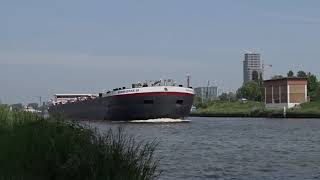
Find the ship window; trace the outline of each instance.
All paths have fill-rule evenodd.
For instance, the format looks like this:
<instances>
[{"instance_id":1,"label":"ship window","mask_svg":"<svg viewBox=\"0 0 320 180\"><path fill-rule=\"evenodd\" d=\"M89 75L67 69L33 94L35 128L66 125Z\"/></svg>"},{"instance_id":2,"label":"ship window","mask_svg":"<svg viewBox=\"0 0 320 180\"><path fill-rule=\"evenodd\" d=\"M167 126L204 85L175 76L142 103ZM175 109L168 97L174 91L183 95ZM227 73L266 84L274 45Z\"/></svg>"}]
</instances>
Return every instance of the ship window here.
<instances>
[{"instance_id":1,"label":"ship window","mask_svg":"<svg viewBox=\"0 0 320 180\"><path fill-rule=\"evenodd\" d=\"M144 104L153 104L153 100L144 100Z\"/></svg>"},{"instance_id":2,"label":"ship window","mask_svg":"<svg viewBox=\"0 0 320 180\"><path fill-rule=\"evenodd\" d=\"M183 100L178 100L177 99L176 104L183 104Z\"/></svg>"}]
</instances>

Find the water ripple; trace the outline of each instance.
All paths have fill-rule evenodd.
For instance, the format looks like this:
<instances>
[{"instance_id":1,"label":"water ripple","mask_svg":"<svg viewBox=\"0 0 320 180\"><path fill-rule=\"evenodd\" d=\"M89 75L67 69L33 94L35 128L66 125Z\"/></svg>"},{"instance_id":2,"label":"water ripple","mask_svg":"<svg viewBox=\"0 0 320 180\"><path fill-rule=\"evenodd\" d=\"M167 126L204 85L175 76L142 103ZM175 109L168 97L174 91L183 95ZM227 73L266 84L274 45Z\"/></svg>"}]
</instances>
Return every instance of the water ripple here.
<instances>
[{"instance_id":1,"label":"water ripple","mask_svg":"<svg viewBox=\"0 0 320 180\"><path fill-rule=\"evenodd\" d=\"M185 180L204 179L218 179L229 180L233 179L242 180L258 179L277 180L287 179L294 180L301 180L306 179L311 180L320 178L320 119L256 119L234 118L191 118L187 123L171 123L166 120L155 120L148 123L143 122L125 123L91 122L90 125L97 128L102 132L106 131L110 128L123 127L131 134L142 140L152 140L156 138L160 141L157 153L158 157L162 157L161 166L163 173L160 179L181 179Z\"/></svg>"}]
</instances>

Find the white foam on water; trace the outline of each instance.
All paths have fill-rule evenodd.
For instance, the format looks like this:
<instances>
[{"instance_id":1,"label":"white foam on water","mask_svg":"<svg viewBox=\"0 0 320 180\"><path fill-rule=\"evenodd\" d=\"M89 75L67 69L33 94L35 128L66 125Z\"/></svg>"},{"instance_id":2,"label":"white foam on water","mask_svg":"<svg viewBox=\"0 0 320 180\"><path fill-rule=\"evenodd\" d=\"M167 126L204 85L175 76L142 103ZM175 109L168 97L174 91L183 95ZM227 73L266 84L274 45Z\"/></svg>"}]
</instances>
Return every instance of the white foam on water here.
<instances>
[{"instance_id":1,"label":"white foam on water","mask_svg":"<svg viewBox=\"0 0 320 180\"><path fill-rule=\"evenodd\" d=\"M138 120L126 121L124 122L133 123L182 123L191 122L191 120L179 119L164 118L160 118L158 119L154 119L142 120Z\"/></svg>"}]
</instances>

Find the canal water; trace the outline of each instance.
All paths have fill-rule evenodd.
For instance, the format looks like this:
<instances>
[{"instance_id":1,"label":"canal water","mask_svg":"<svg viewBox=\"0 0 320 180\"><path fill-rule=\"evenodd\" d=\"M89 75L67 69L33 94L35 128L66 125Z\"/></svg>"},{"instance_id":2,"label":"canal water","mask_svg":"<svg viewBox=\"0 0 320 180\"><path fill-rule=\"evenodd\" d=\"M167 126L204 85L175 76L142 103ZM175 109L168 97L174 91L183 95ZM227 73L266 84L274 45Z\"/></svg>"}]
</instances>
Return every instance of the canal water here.
<instances>
[{"instance_id":1,"label":"canal water","mask_svg":"<svg viewBox=\"0 0 320 180\"><path fill-rule=\"evenodd\" d=\"M157 156L161 156L161 162L160 169L163 171L160 179L167 180L173 180L177 179L190 180L220 179L227 180L231 179L242 180L260 179L285 180L305 180L320 179L320 119L258 119L236 118L188 118L189 121L175 122L168 120L157 120L153 122L146 123L132 122L123 122L117 123L96 121L90 122L90 126L97 128L101 132L106 132L111 128L123 127L127 133L134 136L139 140L152 140L157 139L160 143L157 149Z\"/></svg>"}]
</instances>

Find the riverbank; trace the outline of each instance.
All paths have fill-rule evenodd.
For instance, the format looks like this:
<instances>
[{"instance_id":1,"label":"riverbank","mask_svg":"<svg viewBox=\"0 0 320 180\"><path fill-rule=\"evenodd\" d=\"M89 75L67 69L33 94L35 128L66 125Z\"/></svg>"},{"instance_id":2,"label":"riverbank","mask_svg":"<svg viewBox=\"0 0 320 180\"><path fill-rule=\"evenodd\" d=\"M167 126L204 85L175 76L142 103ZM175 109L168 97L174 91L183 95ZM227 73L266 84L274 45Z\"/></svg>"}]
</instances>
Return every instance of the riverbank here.
<instances>
[{"instance_id":1,"label":"riverbank","mask_svg":"<svg viewBox=\"0 0 320 180\"><path fill-rule=\"evenodd\" d=\"M299 107L294 109L289 109L284 114L283 110L269 110L264 107L264 103L258 102L249 102L245 103L237 102L224 102L218 101L216 102L212 102L203 108L196 109L198 110L190 114L191 117L248 117L257 118L261 117L270 118L320 118L320 102L311 102L303 104Z\"/></svg>"},{"instance_id":2,"label":"riverbank","mask_svg":"<svg viewBox=\"0 0 320 180\"><path fill-rule=\"evenodd\" d=\"M11 111L5 108L0 108L0 179L37 179L41 180L52 179L73 179L77 180L84 179L110 179L149 180L156 179L158 175L158 161L153 157L157 142L146 143L138 142L131 137L127 135L120 129L116 133L110 130L104 135L100 135L94 130L79 124L66 121L60 118L54 118L44 119L32 113Z\"/></svg>"}]
</instances>

